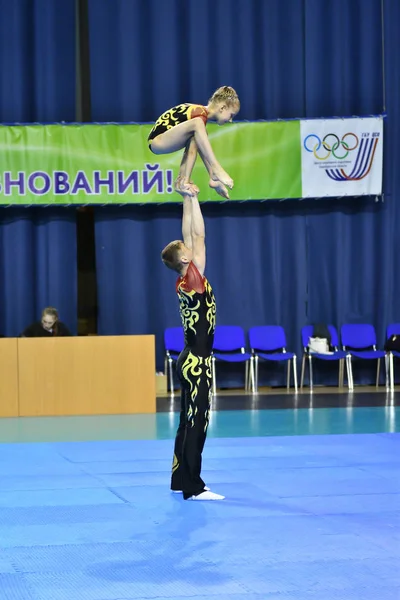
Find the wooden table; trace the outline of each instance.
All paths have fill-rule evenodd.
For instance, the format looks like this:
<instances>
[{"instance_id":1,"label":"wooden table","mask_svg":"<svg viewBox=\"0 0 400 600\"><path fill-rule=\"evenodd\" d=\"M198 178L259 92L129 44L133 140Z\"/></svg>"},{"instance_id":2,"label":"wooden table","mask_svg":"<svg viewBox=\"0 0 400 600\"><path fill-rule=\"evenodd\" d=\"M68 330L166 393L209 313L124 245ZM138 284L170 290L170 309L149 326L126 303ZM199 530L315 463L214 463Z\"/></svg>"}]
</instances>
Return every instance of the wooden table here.
<instances>
[{"instance_id":1,"label":"wooden table","mask_svg":"<svg viewBox=\"0 0 400 600\"><path fill-rule=\"evenodd\" d=\"M155 370L155 339L153 335L141 336L92 336L84 337L0 339L0 416L91 415L101 414L154 413L156 409Z\"/></svg>"}]
</instances>

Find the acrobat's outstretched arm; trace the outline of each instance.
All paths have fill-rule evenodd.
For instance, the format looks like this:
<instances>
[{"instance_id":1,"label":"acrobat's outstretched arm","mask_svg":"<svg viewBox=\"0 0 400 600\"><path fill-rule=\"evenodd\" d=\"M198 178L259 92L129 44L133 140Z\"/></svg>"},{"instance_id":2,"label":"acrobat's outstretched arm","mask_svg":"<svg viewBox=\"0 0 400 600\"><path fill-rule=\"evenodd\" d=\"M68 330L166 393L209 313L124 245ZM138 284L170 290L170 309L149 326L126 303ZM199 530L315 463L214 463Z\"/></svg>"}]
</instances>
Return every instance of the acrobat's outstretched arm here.
<instances>
[{"instance_id":1,"label":"acrobat's outstretched arm","mask_svg":"<svg viewBox=\"0 0 400 600\"><path fill-rule=\"evenodd\" d=\"M187 194L183 194L183 206L182 229L182 237L184 244L188 249L192 249L193 246L192 241L192 208L191 197Z\"/></svg>"},{"instance_id":2,"label":"acrobat's outstretched arm","mask_svg":"<svg viewBox=\"0 0 400 600\"><path fill-rule=\"evenodd\" d=\"M204 220L197 195L190 197L191 209L191 238L193 255L192 259L201 275L203 275L205 270L206 260L205 231L205 227Z\"/></svg>"}]
</instances>

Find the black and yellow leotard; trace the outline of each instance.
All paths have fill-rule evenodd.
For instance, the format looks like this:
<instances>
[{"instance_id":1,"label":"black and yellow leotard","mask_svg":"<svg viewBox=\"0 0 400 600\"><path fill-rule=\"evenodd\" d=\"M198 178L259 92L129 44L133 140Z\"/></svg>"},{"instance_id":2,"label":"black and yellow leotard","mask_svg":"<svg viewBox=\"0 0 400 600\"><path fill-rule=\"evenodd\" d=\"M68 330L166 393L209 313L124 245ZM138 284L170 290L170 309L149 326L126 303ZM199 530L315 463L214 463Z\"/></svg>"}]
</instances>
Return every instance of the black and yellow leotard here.
<instances>
[{"instance_id":1,"label":"black and yellow leotard","mask_svg":"<svg viewBox=\"0 0 400 600\"><path fill-rule=\"evenodd\" d=\"M213 345L216 319L216 302L211 286L206 278L201 276L195 265L191 261L185 276L178 278L176 286L185 338L185 347L177 361L177 371L181 384L181 405L180 422L175 441L174 456L172 468L171 489L183 491L184 499L203 492L205 484L201 478L201 457L209 423L212 389L212 375L211 354Z\"/></svg>"},{"instance_id":2,"label":"black and yellow leotard","mask_svg":"<svg viewBox=\"0 0 400 600\"><path fill-rule=\"evenodd\" d=\"M151 150L151 142L154 138L177 125L193 118L200 117L206 125L208 116L206 107L201 105L196 104L184 103L171 108L161 115L157 120L148 137L149 146Z\"/></svg>"}]
</instances>

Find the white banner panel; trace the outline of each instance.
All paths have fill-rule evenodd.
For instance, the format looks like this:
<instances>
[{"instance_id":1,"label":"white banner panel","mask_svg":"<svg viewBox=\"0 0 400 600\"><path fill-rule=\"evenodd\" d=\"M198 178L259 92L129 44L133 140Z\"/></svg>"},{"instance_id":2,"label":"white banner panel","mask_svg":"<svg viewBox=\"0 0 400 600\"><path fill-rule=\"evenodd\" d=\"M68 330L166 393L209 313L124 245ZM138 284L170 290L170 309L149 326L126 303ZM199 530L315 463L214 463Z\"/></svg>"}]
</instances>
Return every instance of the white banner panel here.
<instances>
[{"instance_id":1,"label":"white banner panel","mask_svg":"<svg viewBox=\"0 0 400 600\"><path fill-rule=\"evenodd\" d=\"M366 118L330 119L322 120L301 120L300 128L301 138L302 187L302 197L377 195L382 194L383 146L383 117L369 117Z\"/></svg>"}]
</instances>

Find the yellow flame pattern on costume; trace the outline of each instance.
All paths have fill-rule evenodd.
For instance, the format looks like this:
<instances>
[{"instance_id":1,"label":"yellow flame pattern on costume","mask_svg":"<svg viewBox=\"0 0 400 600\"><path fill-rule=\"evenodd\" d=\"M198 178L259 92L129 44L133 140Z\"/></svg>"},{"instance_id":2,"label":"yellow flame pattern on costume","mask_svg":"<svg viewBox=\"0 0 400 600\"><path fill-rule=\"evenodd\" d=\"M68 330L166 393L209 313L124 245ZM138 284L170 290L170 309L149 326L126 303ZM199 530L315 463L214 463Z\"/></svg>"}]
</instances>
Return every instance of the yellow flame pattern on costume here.
<instances>
[{"instance_id":1,"label":"yellow flame pattern on costume","mask_svg":"<svg viewBox=\"0 0 400 600\"><path fill-rule=\"evenodd\" d=\"M182 368L182 376L189 382L190 388L190 402L188 407L187 418L192 427L194 425L195 407L195 402L198 392L201 373L202 375L202 364L203 358L196 356L190 352L189 353Z\"/></svg>"},{"instance_id":2,"label":"yellow flame pattern on costume","mask_svg":"<svg viewBox=\"0 0 400 600\"><path fill-rule=\"evenodd\" d=\"M185 342L188 353L181 367L182 377L188 382L189 396L186 415L189 426L193 427L198 413L198 407L196 402L199 392L200 385L206 386L201 393L208 393L208 407L205 416L205 432L209 422L212 392L211 393L212 373L211 352L216 322L216 304L212 288L207 279L204 277L204 292L200 293L193 290L187 291L180 285L177 289L180 305L180 310L185 336Z\"/></svg>"},{"instance_id":3,"label":"yellow flame pattern on costume","mask_svg":"<svg viewBox=\"0 0 400 600\"><path fill-rule=\"evenodd\" d=\"M209 407L206 416L206 422L205 429L207 428L209 420L209 411L211 403L211 357L200 357L189 352L189 353L182 367L182 375L189 384L190 388L190 399L187 414L187 419L191 426L194 427L195 418L198 412L198 408L196 405L196 400L199 390L202 375L206 375L209 391Z\"/></svg>"},{"instance_id":4,"label":"yellow flame pattern on costume","mask_svg":"<svg viewBox=\"0 0 400 600\"><path fill-rule=\"evenodd\" d=\"M204 294L198 294L195 290L187 291L180 287L178 289L178 294L180 305L180 311L183 327L185 332L186 344L187 342L187 334L189 330L195 335L197 334L196 326L200 320L200 312L202 308L202 304L204 301L205 309L205 318L208 326L207 331L207 335L213 335L215 330L216 322L216 303L212 288L206 277L204 281L205 290Z\"/></svg>"},{"instance_id":5,"label":"yellow flame pattern on costume","mask_svg":"<svg viewBox=\"0 0 400 600\"><path fill-rule=\"evenodd\" d=\"M181 104L170 109L164 112L157 120L155 124L154 128L161 126L167 128L165 129L170 129L179 123L189 119L189 111L191 110L191 106L186 104Z\"/></svg>"},{"instance_id":6,"label":"yellow flame pattern on costume","mask_svg":"<svg viewBox=\"0 0 400 600\"><path fill-rule=\"evenodd\" d=\"M194 112L196 117L197 115L194 111L200 111L200 113L206 115L206 111L204 107L200 105L187 103L183 103L167 110L157 119L149 135L149 138L153 138L160 134L161 134L179 124L189 120L192 118Z\"/></svg>"},{"instance_id":7,"label":"yellow flame pattern on costume","mask_svg":"<svg viewBox=\"0 0 400 600\"><path fill-rule=\"evenodd\" d=\"M215 300L211 286L207 280L205 280L206 304L208 309L206 314L206 318L209 324L208 333L213 333L215 329L216 321L216 305Z\"/></svg>"},{"instance_id":8,"label":"yellow flame pattern on costume","mask_svg":"<svg viewBox=\"0 0 400 600\"><path fill-rule=\"evenodd\" d=\"M172 473L173 473L179 468L179 464L178 457L177 459L175 452L173 456Z\"/></svg>"},{"instance_id":9,"label":"yellow flame pattern on costume","mask_svg":"<svg viewBox=\"0 0 400 600\"><path fill-rule=\"evenodd\" d=\"M199 316L200 300L196 300L194 297L196 293L194 290L188 292L180 289L179 293L180 307L180 311L183 327L186 333L187 329L191 329L195 335L197 333L195 325L199 320Z\"/></svg>"}]
</instances>

